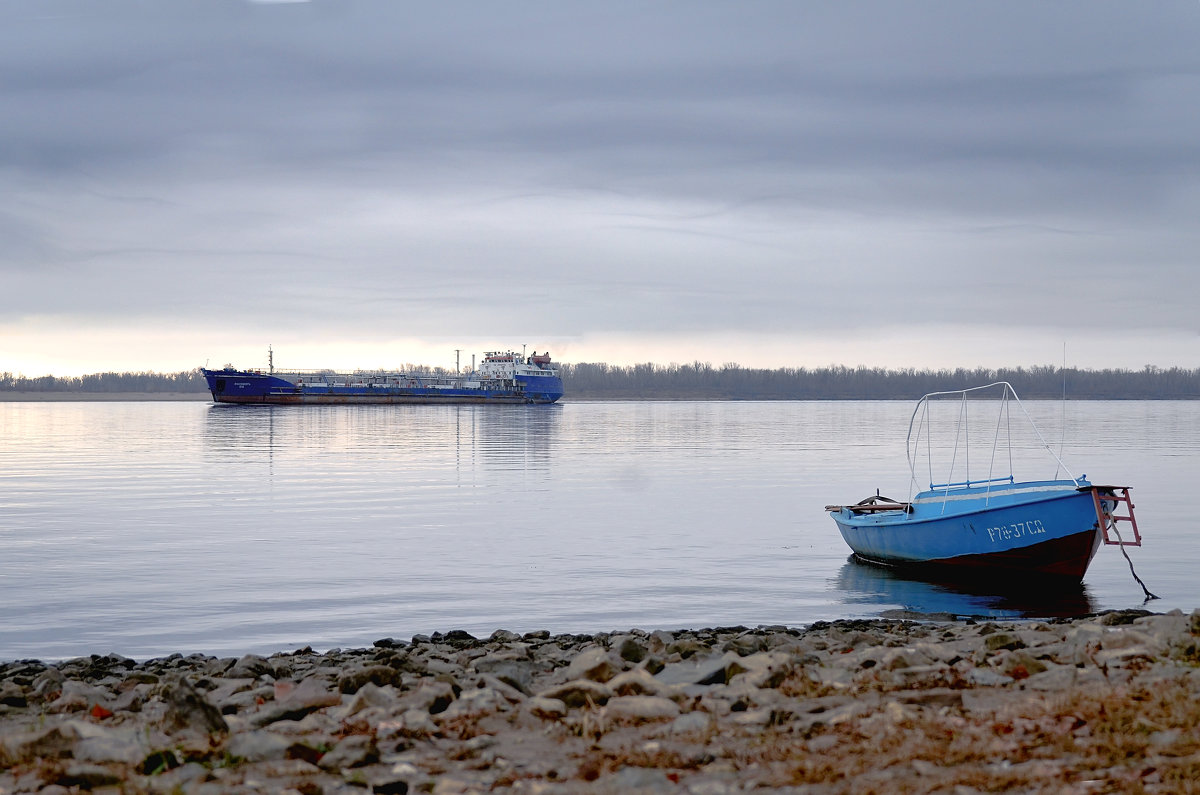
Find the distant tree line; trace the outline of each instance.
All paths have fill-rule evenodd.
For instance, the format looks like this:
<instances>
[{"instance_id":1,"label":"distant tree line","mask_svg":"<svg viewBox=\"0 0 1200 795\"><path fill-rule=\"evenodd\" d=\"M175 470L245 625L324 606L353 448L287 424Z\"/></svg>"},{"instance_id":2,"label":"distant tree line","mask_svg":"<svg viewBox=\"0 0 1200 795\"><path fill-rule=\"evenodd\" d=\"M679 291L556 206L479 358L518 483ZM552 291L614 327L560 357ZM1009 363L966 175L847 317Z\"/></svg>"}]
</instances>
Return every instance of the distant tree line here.
<instances>
[{"instance_id":1,"label":"distant tree line","mask_svg":"<svg viewBox=\"0 0 1200 795\"><path fill-rule=\"evenodd\" d=\"M196 369L174 373L140 372L124 373L110 372L90 374L81 376L52 376L28 377L0 371L0 391L34 392L133 393L172 393L203 392L207 388L203 375Z\"/></svg>"},{"instance_id":2,"label":"distant tree line","mask_svg":"<svg viewBox=\"0 0 1200 795\"><path fill-rule=\"evenodd\" d=\"M1060 399L1066 388L1067 399L1200 399L1200 369L1163 368L1084 370L1041 366L994 369L966 368L932 370L846 367L755 369L729 363L716 367L708 363L658 365L649 363L626 366L590 363L560 365L568 399L818 400L875 399L910 400L930 392L956 389L1008 380L1023 399ZM207 389L199 369L174 373L103 373L66 377L44 376L31 378L6 372L0 373L0 392L199 393ZM405 371L424 374L445 374L443 369L409 365Z\"/></svg>"},{"instance_id":3,"label":"distant tree line","mask_svg":"<svg viewBox=\"0 0 1200 795\"><path fill-rule=\"evenodd\" d=\"M715 368L709 363L695 362L691 364L613 366L601 363L561 365L567 398L596 399L838 400L847 399L912 399L934 391L953 390L1000 381L1009 381L1019 396L1026 399L1062 398L1065 386L1068 399L1200 399L1200 369L1163 368L1083 370L1043 366L991 369L984 368L927 370L832 366L812 369L804 368L752 369L731 362Z\"/></svg>"}]
</instances>

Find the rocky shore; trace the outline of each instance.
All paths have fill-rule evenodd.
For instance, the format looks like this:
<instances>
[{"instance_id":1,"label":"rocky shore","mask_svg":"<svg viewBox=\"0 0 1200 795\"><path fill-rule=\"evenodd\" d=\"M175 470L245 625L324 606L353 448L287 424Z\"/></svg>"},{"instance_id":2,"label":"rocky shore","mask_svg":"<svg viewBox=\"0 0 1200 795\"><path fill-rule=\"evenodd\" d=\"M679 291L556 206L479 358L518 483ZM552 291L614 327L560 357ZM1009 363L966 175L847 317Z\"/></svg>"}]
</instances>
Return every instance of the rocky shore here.
<instances>
[{"instance_id":1,"label":"rocky shore","mask_svg":"<svg viewBox=\"0 0 1200 795\"><path fill-rule=\"evenodd\" d=\"M1039 622L951 621L925 615L816 624L807 628L766 627L564 635L499 631L482 640L460 631L377 641L373 648L224 658L176 655L139 663L111 653L49 664L29 659L0 664L0 792L229 793L449 793L503 791L531 793L734 793L757 789L798 792L1188 792L1200 784L1200 614L1123 611L1071 620Z\"/></svg>"}]
</instances>

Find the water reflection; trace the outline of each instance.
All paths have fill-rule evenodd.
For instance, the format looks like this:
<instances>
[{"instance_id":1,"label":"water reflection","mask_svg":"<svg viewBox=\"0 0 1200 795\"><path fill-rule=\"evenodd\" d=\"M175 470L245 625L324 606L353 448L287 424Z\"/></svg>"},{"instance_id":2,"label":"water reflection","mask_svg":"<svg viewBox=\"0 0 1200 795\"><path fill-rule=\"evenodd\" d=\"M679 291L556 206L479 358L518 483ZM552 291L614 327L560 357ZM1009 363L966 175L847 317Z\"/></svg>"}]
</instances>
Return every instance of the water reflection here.
<instances>
[{"instance_id":1,"label":"water reflection","mask_svg":"<svg viewBox=\"0 0 1200 795\"><path fill-rule=\"evenodd\" d=\"M836 587L843 592L847 603L877 607L889 603L915 613L939 613L957 616L980 616L1005 619L1074 617L1097 612L1097 607L1084 584L1052 585L1032 583L1014 583L1010 588L996 583L982 584L937 582L906 578L894 570L857 562L852 555L840 570L835 582ZM883 614L895 614L885 609Z\"/></svg>"},{"instance_id":2,"label":"water reflection","mask_svg":"<svg viewBox=\"0 0 1200 795\"><path fill-rule=\"evenodd\" d=\"M547 470L561 424L562 406L367 405L363 406L234 406L214 404L205 412L205 448L218 458L234 457L272 460L276 454L300 459L335 452L388 461L452 461L458 465Z\"/></svg>"}]
</instances>

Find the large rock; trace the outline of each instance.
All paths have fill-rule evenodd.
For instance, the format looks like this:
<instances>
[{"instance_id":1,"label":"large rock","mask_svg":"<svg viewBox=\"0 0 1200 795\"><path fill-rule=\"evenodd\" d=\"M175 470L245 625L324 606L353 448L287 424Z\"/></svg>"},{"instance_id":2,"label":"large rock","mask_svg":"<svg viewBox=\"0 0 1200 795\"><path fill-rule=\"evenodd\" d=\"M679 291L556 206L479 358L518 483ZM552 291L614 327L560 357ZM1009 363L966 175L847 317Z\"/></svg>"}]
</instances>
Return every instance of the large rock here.
<instances>
[{"instance_id":1,"label":"large rock","mask_svg":"<svg viewBox=\"0 0 1200 795\"><path fill-rule=\"evenodd\" d=\"M379 760L379 752L374 739L371 735L356 734L346 736L332 749L319 760L318 764L322 769L334 771L359 767L375 763Z\"/></svg>"},{"instance_id":2,"label":"large rock","mask_svg":"<svg viewBox=\"0 0 1200 795\"><path fill-rule=\"evenodd\" d=\"M73 749L73 757L80 761L98 763L116 763L135 765L144 760L150 750L144 733L133 728L111 727L98 725L80 720L74 720L69 723L79 738Z\"/></svg>"},{"instance_id":3,"label":"large rock","mask_svg":"<svg viewBox=\"0 0 1200 795\"><path fill-rule=\"evenodd\" d=\"M264 675L273 677L276 675L275 668L269 660L259 655L247 654L236 661L224 674L225 678L233 679L246 678L254 679Z\"/></svg>"},{"instance_id":4,"label":"large rock","mask_svg":"<svg viewBox=\"0 0 1200 795\"><path fill-rule=\"evenodd\" d=\"M266 730L256 730L234 734L224 749L233 758L254 762L275 759L282 759L287 758L289 748L294 744L291 739Z\"/></svg>"},{"instance_id":5,"label":"large rock","mask_svg":"<svg viewBox=\"0 0 1200 795\"><path fill-rule=\"evenodd\" d=\"M499 691L488 687L464 689L457 698L438 717L442 720L452 720L463 717L477 718L486 714L491 714L510 709L510 703Z\"/></svg>"},{"instance_id":6,"label":"large rock","mask_svg":"<svg viewBox=\"0 0 1200 795\"><path fill-rule=\"evenodd\" d=\"M446 710L456 697L453 685L445 681L434 680L422 683L417 690L404 694L401 698L400 708L406 711L416 709L428 714L438 714Z\"/></svg>"},{"instance_id":7,"label":"large rock","mask_svg":"<svg viewBox=\"0 0 1200 795\"><path fill-rule=\"evenodd\" d=\"M622 669L613 660L606 650L599 648L592 648L584 651L574 657L567 669L566 676L568 680L586 679L597 682L606 682L618 673Z\"/></svg>"},{"instance_id":8,"label":"large rock","mask_svg":"<svg viewBox=\"0 0 1200 795\"><path fill-rule=\"evenodd\" d=\"M561 700L568 708L577 708L593 705L599 706L604 704L615 695L612 690L602 683L584 679L576 679L538 693L538 697Z\"/></svg>"},{"instance_id":9,"label":"large rock","mask_svg":"<svg viewBox=\"0 0 1200 795\"><path fill-rule=\"evenodd\" d=\"M316 710L331 706L341 705L342 700L340 695L328 689L323 682L317 679L307 679L297 684L286 682L277 682L274 690L276 698L274 704L253 717L252 725L260 727L282 720L299 720Z\"/></svg>"},{"instance_id":10,"label":"large rock","mask_svg":"<svg viewBox=\"0 0 1200 795\"><path fill-rule=\"evenodd\" d=\"M503 651L489 654L471 661L470 666L482 674L490 674L527 695L530 694L535 674L539 671L540 666L521 653L514 651Z\"/></svg>"},{"instance_id":11,"label":"large rock","mask_svg":"<svg viewBox=\"0 0 1200 795\"><path fill-rule=\"evenodd\" d=\"M567 705L561 699L537 696L526 701L524 707L528 711L539 718L555 720L565 717L568 711Z\"/></svg>"},{"instance_id":12,"label":"large rock","mask_svg":"<svg viewBox=\"0 0 1200 795\"><path fill-rule=\"evenodd\" d=\"M620 658L631 663L641 663L648 653L648 648L640 639L630 636L621 637L619 644L615 644Z\"/></svg>"},{"instance_id":13,"label":"large rock","mask_svg":"<svg viewBox=\"0 0 1200 795\"><path fill-rule=\"evenodd\" d=\"M340 692L351 694L356 692L368 682L377 686L394 685L400 685L402 677L400 672L394 668L384 665L372 665L366 667L347 671L338 678L338 688Z\"/></svg>"},{"instance_id":14,"label":"large rock","mask_svg":"<svg viewBox=\"0 0 1200 795\"><path fill-rule=\"evenodd\" d=\"M634 695L663 695L671 690L671 686L661 682L643 668L635 668L635 669L618 674L606 683L615 694L623 696Z\"/></svg>"},{"instance_id":15,"label":"large rock","mask_svg":"<svg viewBox=\"0 0 1200 795\"><path fill-rule=\"evenodd\" d=\"M164 729L170 733L180 733L185 732L208 736L228 734L229 728L219 710L206 700L191 684L185 677L180 675L169 680L160 686L160 694L167 706L164 721Z\"/></svg>"},{"instance_id":16,"label":"large rock","mask_svg":"<svg viewBox=\"0 0 1200 795\"><path fill-rule=\"evenodd\" d=\"M71 757L79 738L77 730L71 723L65 723L56 726L18 734L6 733L0 734L0 770L33 759L58 759Z\"/></svg>"}]
</instances>

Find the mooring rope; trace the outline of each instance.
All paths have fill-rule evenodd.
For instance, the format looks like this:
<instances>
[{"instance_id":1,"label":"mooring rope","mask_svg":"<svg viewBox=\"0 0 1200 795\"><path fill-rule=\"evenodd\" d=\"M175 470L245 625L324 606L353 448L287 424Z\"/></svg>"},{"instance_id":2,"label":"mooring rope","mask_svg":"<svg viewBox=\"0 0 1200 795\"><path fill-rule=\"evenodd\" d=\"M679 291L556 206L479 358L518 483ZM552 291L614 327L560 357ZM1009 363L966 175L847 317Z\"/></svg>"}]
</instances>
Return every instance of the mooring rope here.
<instances>
[{"instance_id":1,"label":"mooring rope","mask_svg":"<svg viewBox=\"0 0 1200 795\"><path fill-rule=\"evenodd\" d=\"M1112 529L1116 534L1119 543L1119 547L1129 566L1132 575L1139 585L1141 586L1146 597L1144 603L1161 598L1149 591L1144 583L1136 573L1131 559L1125 549L1125 547L1115 520L1110 525Z\"/></svg>"}]
</instances>

